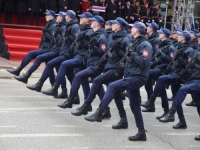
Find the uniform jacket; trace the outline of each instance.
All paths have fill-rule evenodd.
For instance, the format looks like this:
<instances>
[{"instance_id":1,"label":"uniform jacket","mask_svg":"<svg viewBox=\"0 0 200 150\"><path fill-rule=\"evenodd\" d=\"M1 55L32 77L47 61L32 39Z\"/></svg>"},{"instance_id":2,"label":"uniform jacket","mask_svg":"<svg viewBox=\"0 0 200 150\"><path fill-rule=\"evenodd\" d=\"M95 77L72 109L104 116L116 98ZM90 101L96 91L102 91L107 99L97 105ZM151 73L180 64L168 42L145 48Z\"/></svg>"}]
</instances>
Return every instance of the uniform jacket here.
<instances>
[{"instance_id":1,"label":"uniform jacket","mask_svg":"<svg viewBox=\"0 0 200 150\"><path fill-rule=\"evenodd\" d=\"M136 48L134 53L133 51L130 55L131 61L132 62L126 61L124 72L124 77L133 76L138 78L143 82L145 82L142 84L145 84L148 78L151 64L150 65L151 61L153 52L151 44L150 44L144 36L140 36L134 39L135 40L140 40L144 39L146 41L141 42L136 44L135 48Z\"/></svg>"},{"instance_id":2,"label":"uniform jacket","mask_svg":"<svg viewBox=\"0 0 200 150\"><path fill-rule=\"evenodd\" d=\"M108 46L107 48L108 50L111 46L112 48L113 43L120 39L122 39L122 41L118 44L119 48L119 50L112 50L112 57L108 57L107 62L104 69L106 71L110 69L116 69L119 64L119 63L121 59L124 55L126 51L126 50L130 44L130 41L128 37L126 37L127 32L125 30L121 30L116 33L112 33L112 34L108 39L108 44L107 42Z\"/></svg>"},{"instance_id":3,"label":"uniform jacket","mask_svg":"<svg viewBox=\"0 0 200 150\"><path fill-rule=\"evenodd\" d=\"M45 48L49 48L50 43L53 37L53 33L56 27L56 24L55 19L50 21L46 24L45 28L47 28L47 32L43 33L43 37L42 48L44 49Z\"/></svg>"},{"instance_id":4,"label":"uniform jacket","mask_svg":"<svg viewBox=\"0 0 200 150\"><path fill-rule=\"evenodd\" d=\"M152 33L154 34L148 36L148 40L152 46L153 48L153 54L154 56L156 52L160 42L159 35L157 32Z\"/></svg>"},{"instance_id":5,"label":"uniform jacket","mask_svg":"<svg viewBox=\"0 0 200 150\"><path fill-rule=\"evenodd\" d=\"M63 38L64 32L65 34L66 26L66 22L59 22L61 23L57 23L57 24L54 31L53 32L53 37L55 38L52 38L51 42L55 43L54 44L52 48L51 47L50 51L58 52L59 53L60 52L61 44L63 42L61 42Z\"/></svg>"},{"instance_id":6,"label":"uniform jacket","mask_svg":"<svg viewBox=\"0 0 200 150\"><path fill-rule=\"evenodd\" d=\"M97 65L96 64L101 58L105 52L107 47L107 43L106 32L103 28L101 28L95 32L91 35L91 39L95 37L96 39L96 44L90 48L90 52L87 57L87 67L93 66ZM104 66L100 66L100 68L98 69L100 69L104 70L103 69Z\"/></svg>"},{"instance_id":7,"label":"uniform jacket","mask_svg":"<svg viewBox=\"0 0 200 150\"><path fill-rule=\"evenodd\" d=\"M79 20L75 19L73 20L72 20L66 24L66 30L70 31L69 32L69 34L65 34L64 37L65 35L64 41L62 43L60 50L60 55L64 55L66 56L67 49L68 49L77 36L77 35L79 28L78 21Z\"/></svg>"},{"instance_id":8,"label":"uniform jacket","mask_svg":"<svg viewBox=\"0 0 200 150\"><path fill-rule=\"evenodd\" d=\"M182 55L176 60L175 61L173 65L172 66L171 73L179 76L180 75L181 75L185 68L188 63L188 61L190 61L192 56L194 52L192 48L190 46L190 42L185 42L187 43L179 43L177 47L176 48L174 57L175 56L176 56L177 51L182 48L184 48L183 52L182 50Z\"/></svg>"},{"instance_id":9,"label":"uniform jacket","mask_svg":"<svg viewBox=\"0 0 200 150\"><path fill-rule=\"evenodd\" d=\"M154 69L155 68L160 72L162 73L166 68L169 63L172 59L174 55L175 49L174 45L173 45L171 40L169 39L166 40L161 42L160 42L158 50L162 48L167 46L167 47L158 57L156 63L155 61L155 65Z\"/></svg>"},{"instance_id":10,"label":"uniform jacket","mask_svg":"<svg viewBox=\"0 0 200 150\"><path fill-rule=\"evenodd\" d=\"M198 49L199 44L198 46L198 40L196 38L191 41L191 46L194 50Z\"/></svg>"},{"instance_id":11,"label":"uniform jacket","mask_svg":"<svg viewBox=\"0 0 200 150\"><path fill-rule=\"evenodd\" d=\"M92 25L89 24L87 25L81 26L80 24L80 29L78 33L78 35L83 33L82 32L86 31L86 33L84 33L84 40L83 38L80 42L79 40L78 43L74 49L74 57L79 57L84 58L88 49L88 42L89 44L91 34L93 34L93 31L90 26Z\"/></svg>"},{"instance_id":12,"label":"uniform jacket","mask_svg":"<svg viewBox=\"0 0 200 150\"><path fill-rule=\"evenodd\" d=\"M28 7L29 8L31 8L31 11L34 12L40 12L41 7L42 5L41 4L41 0L29 0Z\"/></svg>"}]
</instances>

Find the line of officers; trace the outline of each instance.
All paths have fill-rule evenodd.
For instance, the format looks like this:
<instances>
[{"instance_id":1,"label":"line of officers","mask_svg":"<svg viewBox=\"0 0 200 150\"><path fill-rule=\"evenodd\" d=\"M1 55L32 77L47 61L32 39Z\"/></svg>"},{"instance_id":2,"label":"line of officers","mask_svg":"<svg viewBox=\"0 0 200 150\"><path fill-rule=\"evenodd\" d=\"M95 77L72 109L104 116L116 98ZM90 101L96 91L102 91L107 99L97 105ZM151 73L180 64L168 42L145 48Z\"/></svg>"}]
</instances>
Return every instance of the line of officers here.
<instances>
[{"instance_id":1,"label":"line of officers","mask_svg":"<svg viewBox=\"0 0 200 150\"><path fill-rule=\"evenodd\" d=\"M92 111L92 103L96 96L99 95L100 103L98 109L91 115L85 117L85 120L93 122L95 121L100 122L104 119L111 117L110 109L108 105L114 98L121 120L111 128L115 129L128 128L128 122L125 110L123 104L124 94L130 99L130 107L135 119L138 130L137 134L128 138L132 141L147 141L141 109L141 105L145 108L142 112L155 112L155 100L159 95L162 101L163 115L156 117L160 122L173 122L176 111L179 117L179 123L172 127L175 129L185 129L187 126L182 107L181 105L187 94L191 94L193 100L196 104L198 113L200 116L200 102L199 98L200 84L200 34L198 30L170 32L168 29L163 28L159 29L158 25L154 22L145 24L141 22L137 22L132 25L131 32L128 28L128 24L124 19L119 17L114 20L110 20L105 23L105 30L103 27L104 21L101 16L93 16L88 12L79 15L80 19L79 25L74 11L70 10L57 14L53 11L49 10L46 14L47 25L42 30L43 34L41 39L40 48L29 52L24 58L20 65L15 69L8 69L7 71L15 75L14 78L18 81L27 84L28 80L33 72L39 67L42 62L46 62L46 66L40 78L36 84L25 86L29 89L57 98L68 98L57 106L61 108L72 108L74 104L80 104L78 92L81 84L84 95L84 100L82 105L71 112L75 116L87 115L89 111ZM169 107L166 89L170 84L173 96L173 102L171 107ZM141 104L140 89L144 85L149 99ZM32 59L36 59L33 64L24 75L20 76L21 71ZM42 90L42 86L48 77L52 87L46 90ZM66 75L71 85L68 96L65 77ZM90 88L88 78L92 78L92 85ZM62 92L58 94L58 87L62 87ZM194 140L200 140L200 136L196 136ZM153 81L157 81L153 90ZM54 67L57 72L57 77L54 73ZM103 84L107 86L107 90L104 89ZM169 36L173 37L170 40ZM125 94L122 93L126 90ZM147 32L148 36L145 36Z\"/></svg>"}]
</instances>

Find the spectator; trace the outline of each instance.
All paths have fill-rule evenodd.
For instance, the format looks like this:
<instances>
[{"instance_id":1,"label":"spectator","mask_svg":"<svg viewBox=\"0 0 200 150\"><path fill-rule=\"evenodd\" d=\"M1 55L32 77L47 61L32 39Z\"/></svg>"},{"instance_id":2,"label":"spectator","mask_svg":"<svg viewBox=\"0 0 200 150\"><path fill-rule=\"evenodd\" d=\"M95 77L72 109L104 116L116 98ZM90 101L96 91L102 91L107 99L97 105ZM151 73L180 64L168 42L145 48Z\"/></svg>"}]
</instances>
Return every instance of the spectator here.
<instances>
[{"instance_id":1,"label":"spectator","mask_svg":"<svg viewBox=\"0 0 200 150\"><path fill-rule=\"evenodd\" d=\"M4 9L3 10L5 11L2 11L6 14L5 21L5 22L11 24L12 22L12 14L15 13L15 4L14 0L3 0L4 2Z\"/></svg>"},{"instance_id":2,"label":"spectator","mask_svg":"<svg viewBox=\"0 0 200 150\"><path fill-rule=\"evenodd\" d=\"M90 6L90 2L87 0L82 0L81 4L82 12L82 13L87 12Z\"/></svg>"},{"instance_id":3,"label":"spectator","mask_svg":"<svg viewBox=\"0 0 200 150\"><path fill-rule=\"evenodd\" d=\"M199 30L199 21L197 20L195 20L195 29Z\"/></svg>"},{"instance_id":4,"label":"spectator","mask_svg":"<svg viewBox=\"0 0 200 150\"><path fill-rule=\"evenodd\" d=\"M116 0L110 0L108 1L107 10L107 15L106 13L107 17L107 20L113 20L117 17L116 14L118 7L115 1Z\"/></svg>"},{"instance_id":5,"label":"spectator","mask_svg":"<svg viewBox=\"0 0 200 150\"><path fill-rule=\"evenodd\" d=\"M100 2L97 0L93 0L90 4L90 13L94 15L92 16L97 15L99 15L99 12L97 11L92 11L92 6L100 6Z\"/></svg>"},{"instance_id":6,"label":"spectator","mask_svg":"<svg viewBox=\"0 0 200 150\"><path fill-rule=\"evenodd\" d=\"M118 7L117 12L117 17L123 17L122 14L124 12L122 12L124 8L124 5L122 1L118 1L117 3Z\"/></svg>"},{"instance_id":7,"label":"spectator","mask_svg":"<svg viewBox=\"0 0 200 150\"><path fill-rule=\"evenodd\" d=\"M133 19L133 9L130 5L130 1L128 0L126 3L126 4L123 10L124 15L124 19L129 23L133 21L134 17Z\"/></svg>"},{"instance_id":8,"label":"spectator","mask_svg":"<svg viewBox=\"0 0 200 150\"><path fill-rule=\"evenodd\" d=\"M66 12L69 7L69 3L68 0L58 0L58 12L63 11L61 12ZM71 0L73 1L75 0Z\"/></svg>"},{"instance_id":9,"label":"spectator","mask_svg":"<svg viewBox=\"0 0 200 150\"><path fill-rule=\"evenodd\" d=\"M53 11L57 12L57 0L46 0L45 4L46 12L49 10L53 10Z\"/></svg>"},{"instance_id":10,"label":"spectator","mask_svg":"<svg viewBox=\"0 0 200 150\"><path fill-rule=\"evenodd\" d=\"M106 7L107 3L106 0L100 0L100 6ZM100 16L102 16L104 20L106 19L105 16L106 12L102 12L101 11Z\"/></svg>"},{"instance_id":11,"label":"spectator","mask_svg":"<svg viewBox=\"0 0 200 150\"><path fill-rule=\"evenodd\" d=\"M17 23L20 24L25 24L26 20L26 16L28 9L28 1L26 0L17 0L17 10L16 8L17 16Z\"/></svg>"},{"instance_id":12,"label":"spectator","mask_svg":"<svg viewBox=\"0 0 200 150\"><path fill-rule=\"evenodd\" d=\"M74 11L76 14L77 16L80 12L80 10L81 0L70 0L69 3L70 1L69 5L69 9Z\"/></svg>"}]
</instances>

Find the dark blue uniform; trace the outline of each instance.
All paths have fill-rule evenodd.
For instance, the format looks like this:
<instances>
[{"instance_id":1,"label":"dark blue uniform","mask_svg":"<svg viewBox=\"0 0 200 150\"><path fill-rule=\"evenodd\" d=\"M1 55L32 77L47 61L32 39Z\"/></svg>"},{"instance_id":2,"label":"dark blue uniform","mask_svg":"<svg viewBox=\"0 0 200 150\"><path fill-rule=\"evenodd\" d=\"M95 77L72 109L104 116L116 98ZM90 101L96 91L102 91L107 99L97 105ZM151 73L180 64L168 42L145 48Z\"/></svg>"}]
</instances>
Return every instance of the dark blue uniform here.
<instances>
[{"instance_id":1,"label":"dark blue uniform","mask_svg":"<svg viewBox=\"0 0 200 150\"><path fill-rule=\"evenodd\" d=\"M135 47L136 48L135 52L132 52L129 57L130 60L126 62L124 72L124 79L121 79L113 82L109 84L108 88L99 106L100 109L103 110L105 109L114 97L116 93L125 90L127 91L127 95L130 101L130 106L135 118L136 122L137 128L142 129L144 129L144 126L141 111L140 104L140 100L139 88L143 86L146 82L148 78L149 74L150 65L152 54L152 47L150 43L146 41L142 41L142 42L137 43ZM145 40L145 36L140 36L136 38L134 39L136 40Z\"/></svg>"},{"instance_id":2,"label":"dark blue uniform","mask_svg":"<svg viewBox=\"0 0 200 150\"><path fill-rule=\"evenodd\" d=\"M154 32L154 33L148 36L148 40L151 45L152 45L153 49L153 54L154 56L158 48L160 41L158 32Z\"/></svg>"},{"instance_id":3,"label":"dark blue uniform","mask_svg":"<svg viewBox=\"0 0 200 150\"><path fill-rule=\"evenodd\" d=\"M108 49L112 47L114 42L115 42L118 40L122 39L120 43L116 46L120 48L118 48L113 50L110 56L109 58L108 56L107 62L104 68L104 73L100 75L95 78L92 85L91 90L86 100L86 102L92 103L95 98L96 95L100 90L102 86L102 84L106 84L107 85L112 82L118 80L122 78L123 74L123 72L122 72L117 76L116 77L115 71L121 59L124 55L125 54L125 50L127 49L130 42L129 38L126 37L126 30L121 30L116 33L113 33L109 36L108 41ZM120 114L120 117L127 116L123 107L123 103L121 99L120 93L116 93L115 97L115 101Z\"/></svg>"},{"instance_id":4,"label":"dark blue uniform","mask_svg":"<svg viewBox=\"0 0 200 150\"><path fill-rule=\"evenodd\" d=\"M148 98L149 99L153 92L152 78L153 80L157 80L163 73L163 72L166 68L169 62L170 62L174 55L175 47L173 45L171 40L169 39L166 40L161 42L160 42L158 50L162 49L162 48L166 49L156 57L158 58L155 58L154 62L152 62L154 67L153 68L155 69L151 69L150 72L149 77L146 84L145 83L145 88L147 92Z\"/></svg>"}]
</instances>

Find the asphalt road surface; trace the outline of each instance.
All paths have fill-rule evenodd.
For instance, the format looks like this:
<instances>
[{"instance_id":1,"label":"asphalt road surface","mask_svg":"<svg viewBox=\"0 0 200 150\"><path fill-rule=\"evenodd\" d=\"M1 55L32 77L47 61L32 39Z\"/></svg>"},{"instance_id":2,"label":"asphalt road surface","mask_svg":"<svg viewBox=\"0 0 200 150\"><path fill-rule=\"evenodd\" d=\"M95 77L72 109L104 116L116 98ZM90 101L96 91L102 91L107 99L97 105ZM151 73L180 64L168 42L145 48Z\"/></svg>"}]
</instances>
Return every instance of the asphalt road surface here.
<instances>
[{"instance_id":1,"label":"asphalt road surface","mask_svg":"<svg viewBox=\"0 0 200 150\"><path fill-rule=\"evenodd\" d=\"M44 95L40 93L28 90L24 84L12 79L0 79L0 150L189 150L200 150L200 142L194 140L194 137L200 134L200 120L195 107L188 107L184 104L192 99L188 94L183 106L188 127L189 128L181 130L175 130L171 127L178 122L177 115L174 123L160 123L156 118L157 115L161 115L163 111L160 104L160 98L157 98L156 105L156 113L143 113L145 128L147 131L147 142L133 142L128 140L128 136L135 135L137 132L133 115L130 110L128 98L124 102L128 119L129 127L128 129L114 130L110 127L120 120L114 101L110 104L112 117L110 119L104 120L100 123L95 122L95 123L88 122L84 120L84 116L76 117L71 115L71 111L80 105L74 105L72 109L62 109L56 106L57 104L64 101L64 99L55 99L52 97ZM99 105L99 99L97 96L93 103L93 113ZM142 100L146 101L146 93L143 87L141 90ZM33 84L37 82L38 78L31 78L28 84ZM42 89L46 89L50 88L49 81L46 81ZM83 103L83 96L82 89L80 89L79 94L81 99L81 103ZM171 95L170 90L168 92L169 98ZM70 88L68 83L68 89Z\"/></svg>"}]
</instances>

